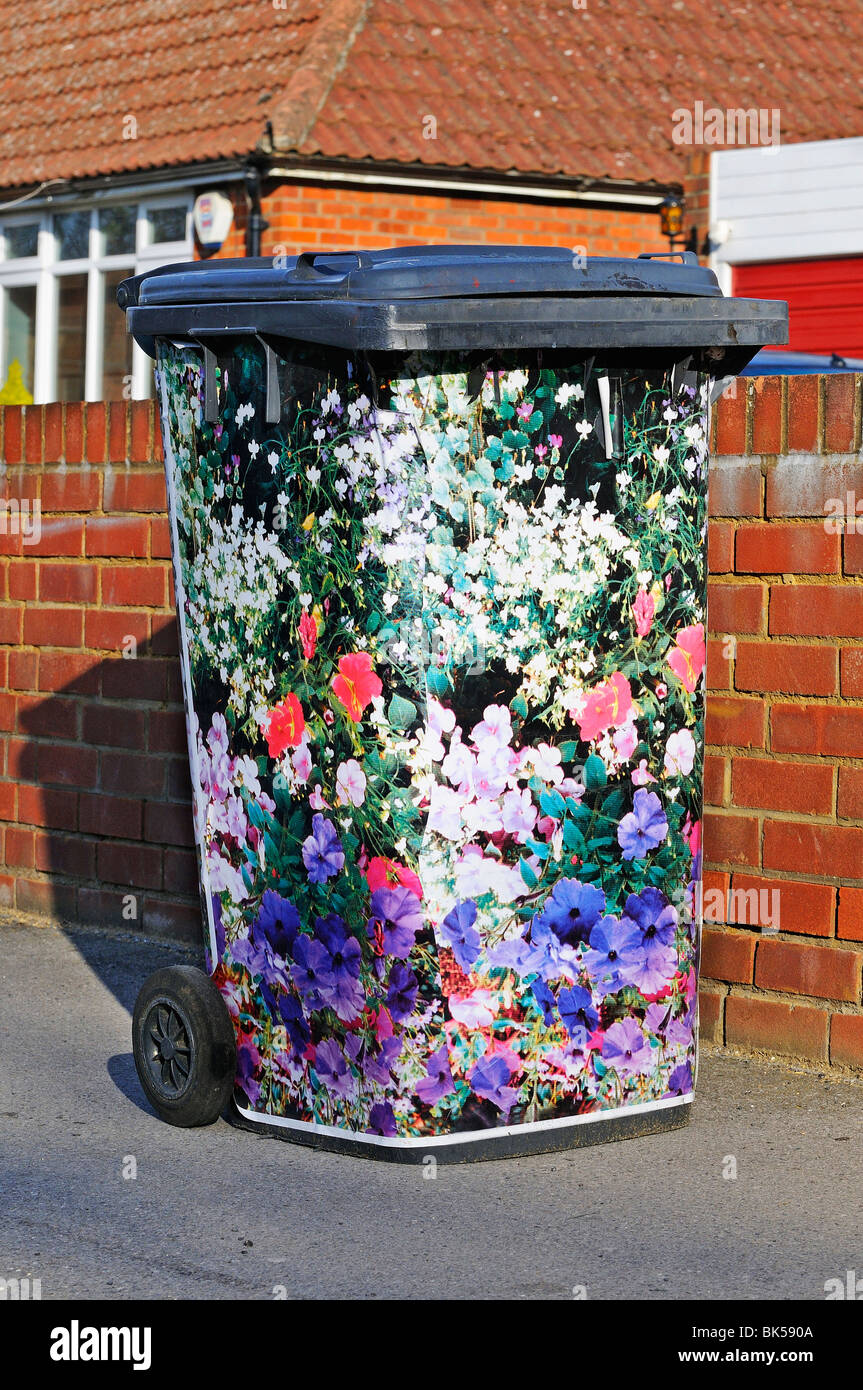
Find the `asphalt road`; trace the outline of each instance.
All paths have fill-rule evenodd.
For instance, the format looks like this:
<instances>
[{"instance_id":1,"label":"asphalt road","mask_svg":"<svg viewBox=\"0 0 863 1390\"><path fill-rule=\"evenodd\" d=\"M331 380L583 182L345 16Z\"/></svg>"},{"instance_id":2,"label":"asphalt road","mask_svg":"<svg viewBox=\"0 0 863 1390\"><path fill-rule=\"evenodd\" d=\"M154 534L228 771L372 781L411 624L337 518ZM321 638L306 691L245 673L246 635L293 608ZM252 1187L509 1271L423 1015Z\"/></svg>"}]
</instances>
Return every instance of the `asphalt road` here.
<instances>
[{"instance_id":1,"label":"asphalt road","mask_svg":"<svg viewBox=\"0 0 863 1390\"><path fill-rule=\"evenodd\" d=\"M863 1267L863 1081L827 1079L780 1065L713 1054L703 1057L692 1123L680 1131L557 1155L440 1168L432 1181L420 1169L332 1155L237 1130L224 1121L204 1130L182 1131L160 1123L142 1097L131 1058L130 1011L139 985L157 965L190 957L178 948L138 938L0 924L0 1277L41 1278L42 1298L359 1298L570 1299L581 1285L588 1299L823 1299L825 1281Z\"/></svg>"}]
</instances>

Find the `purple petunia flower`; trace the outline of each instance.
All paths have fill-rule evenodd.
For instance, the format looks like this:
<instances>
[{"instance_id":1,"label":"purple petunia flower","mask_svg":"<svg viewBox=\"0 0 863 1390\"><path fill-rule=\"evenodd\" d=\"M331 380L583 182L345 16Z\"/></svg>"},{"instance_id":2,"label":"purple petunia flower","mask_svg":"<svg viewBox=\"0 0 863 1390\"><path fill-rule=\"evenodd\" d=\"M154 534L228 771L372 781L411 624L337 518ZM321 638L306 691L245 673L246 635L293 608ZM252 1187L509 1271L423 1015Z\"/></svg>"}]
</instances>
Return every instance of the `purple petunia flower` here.
<instances>
[{"instance_id":1,"label":"purple petunia flower","mask_svg":"<svg viewBox=\"0 0 863 1390\"><path fill-rule=\"evenodd\" d=\"M654 994L662 990L673 978L677 968L677 956L674 949L658 946L646 950L642 944L627 960L621 962L620 975L623 983L635 986L644 995Z\"/></svg>"},{"instance_id":2,"label":"purple petunia flower","mask_svg":"<svg viewBox=\"0 0 863 1390\"><path fill-rule=\"evenodd\" d=\"M567 943L562 943L559 937L552 930L544 915L540 914L531 921L530 928L532 952L529 963L531 970L538 974L547 982L564 977L574 982L577 977L577 958L575 948Z\"/></svg>"},{"instance_id":3,"label":"purple petunia flower","mask_svg":"<svg viewBox=\"0 0 863 1390\"><path fill-rule=\"evenodd\" d=\"M302 844L301 852L303 861L308 873L309 881L313 884L323 883L341 871L345 862L345 856L337 833L333 825L317 812L312 819L312 833Z\"/></svg>"},{"instance_id":4,"label":"purple petunia flower","mask_svg":"<svg viewBox=\"0 0 863 1390\"><path fill-rule=\"evenodd\" d=\"M261 1057L259 1050L249 1036L241 1032L238 1040L239 1044L237 1052L236 1085L243 1090L253 1107L257 1104L260 1098L261 1086L255 1078L260 1067Z\"/></svg>"},{"instance_id":5,"label":"purple petunia flower","mask_svg":"<svg viewBox=\"0 0 863 1390\"><path fill-rule=\"evenodd\" d=\"M230 954L233 961L247 969L253 978L258 978L262 976L267 965L267 960L264 950L257 945L251 934L245 937L239 937L230 944Z\"/></svg>"},{"instance_id":6,"label":"purple petunia flower","mask_svg":"<svg viewBox=\"0 0 863 1390\"><path fill-rule=\"evenodd\" d=\"M589 1036L597 1027L599 1020L598 1011L594 1008L590 991L579 986L561 991L558 1001L558 1011L570 1037L582 1049L586 1044Z\"/></svg>"},{"instance_id":7,"label":"purple petunia flower","mask_svg":"<svg viewBox=\"0 0 863 1390\"><path fill-rule=\"evenodd\" d=\"M641 949L622 971L626 983L633 984L645 994L658 993L673 977L677 968L677 956L674 944L677 921L677 911L657 889L647 885L639 895L628 895L625 906L625 914L638 925L641 935Z\"/></svg>"},{"instance_id":8,"label":"purple petunia flower","mask_svg":"<svg viewBox=\"0 0 863 1390\"><path fill-rule=\"evenodd\" d=\"M624 914L637 924L642 933L645 946L654 943L661 946L669 947L674 945L677 920L676 910L659 890L651 886L645 886L638 895L629 894L624 907Z\"/></svg>"},{"instance_id":9,"label":"purple petunia flower","mask_svg":"<svg viewBox=\"0 0 863 1390\"><path fill-rule=\"evenodd\" d=\"M333 1008L339 1018L346 1022L355 1018L362 1012L365 998L363 987L360 981L361 949L359 941L349 933L342 919L336 914L329 914L325 917L316 917L315 936L327 952L327 961L319 976L320 989L326 1003Z\"/></svg>"},{"instance_id":10,"label":"purple petunia flower","mask_svg":"<svg viewBox=\"0 0 863 1390\"><path fill-rule=\"evenodd\" d=\"M371 1108L368 1133L374 1134L386 1137L396 1137L397 1131L395 1116L392 1105L385 1101L374 1104Z\"/></svg>"},{"instance_id":11,"label":"purple petunia flower","mask_svg":"<svg viewBox=\"0 0 863 1390\"><path fill-rule=\"evenodd\" d=\"M499 1055L481 1057L467 1077L471 1088L476 1095L489 1100L506 1116L517 1099L518 1091L506 1085L511 1075L510 1069L503 1057Z\"/></svg>"},{"instance_id":12,"label":"purple petunia flower","mask_svg":"<svg viewBox=\"0 0 863 1390\"><path fill-rule=\"evenodd\" d=\"M406 959L414 945L417 932L421 930L424 924L420 900L408 889L400 886L393 888L378 888L371 896L371 912L367 930L369 935L379 946L382 954Z\"/></svg>"},{"instance_id":13,"label":"purple petunia flower","mask_svg":"<svg viewBox=\"0 0 863 1390\"><path fill-rule=\"evenodd\" d=\"M390 971L387 996L387 1007L394 1022L404 1022L413 1012L417 997L418 985L416 976L410 968L397 960Z\"/></svg>"},{"instance_id":14,"label":"purple petunia flower","mask_svg":"<svg viewBox=\"0 0 863 1390\"><path fill-rule=\"evenodd\" d=\"M219 895L213 894L211 900L217 955L218 961L223 958L226 948L226 936L225 929L222 919L222 904Z\"/></svg>"},{"instance_id":15,"label":"purple petunia flower","mask_svg":"<svg viewBox=\"0 0 863 1390\"><path fill-rule=\"evenodd\" d=\"M259 911L253 928L256 941L260 943L267 942L274 955L285 959L289 957L300 926L299 913L292 903L274 891L268 889L263 895Z\"/></svg>"},{"instance_id":16,"label":"purple petunia flower","mask_svg":"<svg viewBox=\"0 0 863 1390\"><path fill-rule=\"evenodd\" d=\"M555 1022L555 999L548 987L540 978L533 982L531 989L535 1000L543 1015L543 1022L546 1027L552 1026Z\"/></svg>"},{"instance_id":17,"label":"purple petunia flower","mask_svg":"<svg viewBox=\"0 0 863 1390\"><path fill-rule=\"evenodd\" d=\"M427 1105L434 1105L454 1090L454 1084L449 1063L447 1048L445 1044L427 1060L427 1076L416 1085L415 1091L421 1102Z\"/></svg>"},{"instance_id":18,"label":"purple petunia flower","mask_svg":"<svg viewBox=\"0 0 863 1390\"><path fill-rule=\"evenodd\" d=\"M636 925L625 916L618 920L615 916L607 916L595 925L590 934L590 948L584 956L583 964L591 978L598 986L603 994L616 993L625 984L624 968L634 963L641 944L641 934Z\"/></svg>"},{"instance_id":19,"label":"purple petunia flower","mask_svg":"<svg viewBox=\"0 0 863 1390\"><path fill-rule=\"evenodd\" d=\"M683 1095L690 1094L693 1089L693 1078L690 1062L677 1065L670 1075L668 1083L668 1094L675 1095Z\"/></svg>"},{"instance_id":20,"label":"purple petunia flower","mask_svg":"<svg viewBox=\"0 0 863 1390\"><path fill-rule=\"evenodd\" d=\"M624 816L618 825L617 838L623 852L623 860L643 859L649 850L655 848L665 840L668 832L668 823L659 798L656 793L638 787L634 795L633 811Z\"/></svg>"},{"instance_id":21,"label":"purple petunia flower","mask_svg":"<svg viewBox=\"0 0 863 1390\"><path fill-rule=\"evenodd\" d=\"M603 1040L601 1058L609 1067L614 1069L622 1079L629 1076L643 1072L652 1066L652 1050L637 1021L631 1017L616 1022L608 1029Z\"/></svg>"},{"instance_id":22,"label":"purple petunia flower","mask_svg":"<svg viewBox=\"0 0 863 1390\"><path fill-rule=\"evenodd\" d=\"M691 1042L695 1018L695 1009L689 1006L681 1016L672 1019L667 1029L667 1040L669 1044L674 1045L688 1046Z\"/></svg>"},{"instance_id":23,"label":"purple petunia flower","mask_svg":"<svg viewBox=\"0 0 863 1390\"><path fill-rule=\"evenodd\" d=\"M462 970L469 974L480 953L481 943L480 936L474 925L477 915L477 906L474 900L469 899L458 904L443 920L440 925L440 933L446 944L452 948L456 961Z\"/></svg>"},{"instance_id":24,"label":"purple petunia flower","mask_svg":"<svg viewBox=\"0 0 863 1390\"><path fill-rule=\"evenodd\" d=\"M545 958L544 952L536 948L522 936L508 939L487 952L487 960L492 967L511 969L517 974L523 977L535 974Z\"/></svg>"},{"instance_id":25,"label":"purple petunia flower","mask_svg":"<svg viewBox=\"0 0 863 1390\"><path fill-rule=\"evenodd\" d=\"M300 935L294 944L293 953L294 962L290 973L294 984L307 1007L313 1011L325 1006L324 984L329 978L330 956L323 944L305 935Z\"/></svg>"},{"instance_id":26,"label":"purple petunia flower","mask_svg":"<svg viewBox=\"0 0 863 1390\"><path fill-rule=\"evenodd\" d=\"M351 1099L354 1093L354 1079L344 1055L334 1040L326 1039L317 1045L315 1058L314 1069L321 1084L325 1085L330 1093L346 1100Z\"/></svg>"},{"instance_id":27,"label":"purple petunia flower","mask_svg":"<svg viewBox=\"0 0 863 1390\"><path fill-rule=\"evenodd\" d=\"M302 1058L310 1040L310 1030L301 1005L293 995L281 995L278 1001L278 1014L285 1027L291 1046L291 1055L298 1059Z\"/></svg>"},{"instance_id":28,"label":"purple petunia flower","mask_svg":"<svg viewBox=\"0 0 863 1390\"><path fill-rule=\"evenodd\" d=\"M573 878L561 880L556 884L544 905L542 916L562 942L573 945L588 941L590 932L605 910L606 902L605 896L599 889Z\"/></svg>"},{"instance_id":29,"label":"purple petunia flower","mask_svg":"<svg viewBox=\"0 0 863 1390\"><path fill-rule=\"evenodd\" d=\"M373 1054L367 1051L362 1059L361 1068L365 1076L375 1082L386 1087L392 1083L392 1069L402 1048L402 1043L400 1038L394 1035L383 1040L378 1051Z\"/></svg>"}]
</instances>

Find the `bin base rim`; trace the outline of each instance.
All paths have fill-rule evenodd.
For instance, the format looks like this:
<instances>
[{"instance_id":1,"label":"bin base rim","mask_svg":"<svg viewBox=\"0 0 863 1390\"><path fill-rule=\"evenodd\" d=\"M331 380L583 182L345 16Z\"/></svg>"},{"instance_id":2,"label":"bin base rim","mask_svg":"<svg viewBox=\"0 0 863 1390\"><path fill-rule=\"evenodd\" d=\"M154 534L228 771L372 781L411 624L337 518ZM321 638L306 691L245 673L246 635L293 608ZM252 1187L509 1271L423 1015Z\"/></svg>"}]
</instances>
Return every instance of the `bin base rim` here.
<instances>
[{"instance_id":1,"label":"bin base rim","mask_svg":"<svg viewBox=\"0 0 863 1390\"><path fill-rule=\"evenodd\" d=\"M515 1157L566 1150L654 1134L681 1127L689 1121L693 1094L607 1111L524 1124L438 1136L393 1138L357 1133L252 1111L232 1102L232 1119L242 1128L284 1140L335 1152L387 1162L423 1164L430 1158L446 1164Z\"/></svg>"}]
</instances>

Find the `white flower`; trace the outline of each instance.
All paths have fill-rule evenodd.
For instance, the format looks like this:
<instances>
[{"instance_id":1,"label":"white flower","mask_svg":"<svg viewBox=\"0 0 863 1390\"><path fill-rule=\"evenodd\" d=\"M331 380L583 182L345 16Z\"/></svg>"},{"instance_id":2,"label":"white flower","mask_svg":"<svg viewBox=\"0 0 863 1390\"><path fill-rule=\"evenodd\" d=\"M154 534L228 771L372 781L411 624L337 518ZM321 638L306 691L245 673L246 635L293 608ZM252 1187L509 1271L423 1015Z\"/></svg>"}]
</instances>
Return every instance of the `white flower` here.
<instances>
[{"instance_id":1,"label":"white flower","mask_svg":"<svg viewBox=\"0 0 863 1390\"><path fill-rule=\"evenodd\" d=\"M308 481L312 487L316 487L320 479L321 475L321 470L314 465L306 470L306 476Z\"/></svg>"},{"instance_id":2,"label":"white flower","mask_svg":"<svg viewBox=\"0 0 863 1390\"><path fill-rule=\"evenodd\" d=\"M654 459L661 465L667 463L670 457L670 451L665 445L655 445L652 451Z\"/></svg>"},{"instance_id":3,"label":"white flower","mask_svg":"<svg viewBox=\"0 0 863 1390\"><path fill-rule=\"evenodd\" d=\"M279 454L272 450L268 455L268 462L274 474L276 470L279 462Z\"/></svg>"},{"instance_id":4,"label":"white flower","mask_svg":"<svg viewBox=\"0 0 863 1390\"><path fill-rule=\"evenodd\" d=\"M260 445L254 440L250 440L248 446L249 452L253 459L256 457L260 450Z\"/></svg>"},{"instance_id":5,"label":"white flower","mask_svg":"<svg viewBox=\"0 0 863 1390\"><path fill-rule=\"evenodd\" d=\"M576 430L579 435L583 442L592 431L593 426L585 420L576 423Z\"/></svg>"},{"instance_id":6,"label":"white flower","mask_svg":"<svg viewBox=\"0 0 863 1390\"><path fill-rule=\"evenodd\" d=\"M299 602L303 608L308 608L311 604L313 600L313 595L310 593L301 593L299 596Z\"/></svg>"},{"instance_id":7,"label":"white flower","mask_svg":"<svg viewBox=\"0 0 863 1390\"><path fill-rule=\"evenodd\" d=\"M582 386L578 384L563 383L555 395L555 399L556 403L562 406L566 405L571 397L580 402L584 397L584 391Z\"/></svg>"}]
</instances>

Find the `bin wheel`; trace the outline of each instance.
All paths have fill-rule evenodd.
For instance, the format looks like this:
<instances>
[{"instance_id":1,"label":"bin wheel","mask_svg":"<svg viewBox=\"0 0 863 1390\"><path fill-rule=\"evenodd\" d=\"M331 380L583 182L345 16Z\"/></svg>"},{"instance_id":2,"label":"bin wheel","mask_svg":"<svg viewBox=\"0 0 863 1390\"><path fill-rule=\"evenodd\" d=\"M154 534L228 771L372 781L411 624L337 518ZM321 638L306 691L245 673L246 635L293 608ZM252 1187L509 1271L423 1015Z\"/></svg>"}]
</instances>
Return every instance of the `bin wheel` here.
<instances>
[{"instance_id":1,"label":"bin wheel","mask_svg":"<svg viewBox=\"0 0 863 1390\"><path fill-rule=\"evenodd\" d=\"M162 1120L177 1126L194 1127L212 1123L219 1117L232 1092L236 1068L236 1040L232 1019L216 986L202 970L181 964L156 970L146 981L137 998L133 1014L133 1051L137 1074L148 1099Z\"/></svg>"}]
</instances>

